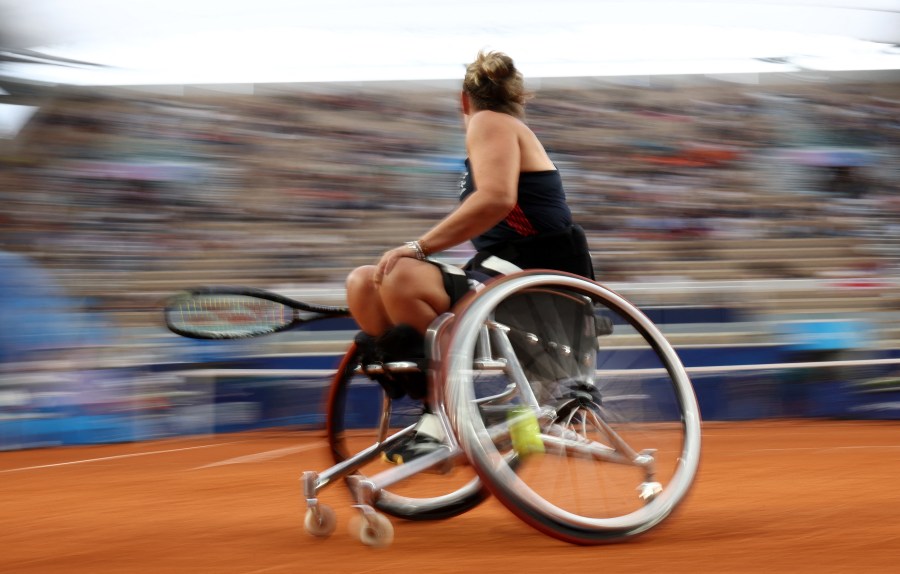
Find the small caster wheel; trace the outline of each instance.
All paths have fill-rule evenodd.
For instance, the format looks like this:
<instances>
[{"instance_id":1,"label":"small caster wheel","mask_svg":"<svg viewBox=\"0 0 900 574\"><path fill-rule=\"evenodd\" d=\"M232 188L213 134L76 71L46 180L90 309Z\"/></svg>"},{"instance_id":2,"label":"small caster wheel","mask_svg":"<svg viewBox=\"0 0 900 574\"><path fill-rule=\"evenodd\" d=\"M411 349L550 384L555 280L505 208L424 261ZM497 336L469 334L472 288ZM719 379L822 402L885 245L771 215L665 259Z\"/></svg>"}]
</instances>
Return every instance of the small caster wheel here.
<instances>
[{"instance_id":1,"label":"small caster wheel","mask_svg":"<svg viewBox=\"0 0 900 574\"><path fill-rule=\"evenodd\" d=\"M305 516L304 525L306 530L310 535L322 538L330 536L336 529L336 517L332 508L326 505L319 504L315 509L311 508L307 509Z\"/></svg>"},{"instance_id":2,"label":"small caster wheel","mask_svg":"<svg viewBox=\"0 0 900 574\"><path fill-rule=\"evenodd\" d=\"M393 525L387 517L381 514L374 513L369 515L357 515L352 518L350 524L350 534L358 539L365 545L378 548L389 546L392 542L394 538L394 532Z\"/></svg>"}]
</instances>

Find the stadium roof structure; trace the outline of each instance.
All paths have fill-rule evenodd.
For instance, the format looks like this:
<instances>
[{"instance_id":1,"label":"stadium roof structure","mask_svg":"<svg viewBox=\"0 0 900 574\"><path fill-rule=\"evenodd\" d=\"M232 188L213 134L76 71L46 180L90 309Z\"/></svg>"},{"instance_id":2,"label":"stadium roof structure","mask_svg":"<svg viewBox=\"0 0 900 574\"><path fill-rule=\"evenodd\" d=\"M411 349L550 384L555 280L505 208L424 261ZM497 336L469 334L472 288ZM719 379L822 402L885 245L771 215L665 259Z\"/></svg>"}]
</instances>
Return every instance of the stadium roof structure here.
<instances>
[{"instance_id":1,"label":"stadium roof structure","mask_svg":"<svg viewBox=\"0 0 900 574\"><path fill-rule=\"evenodd\" d=\"M96 86L145 85L458 80L478 49L497 49L510 53L527 77L536 78L709 74L751 74L808 70L900 70L900 0L554 0L253 0L28 0L0 0L0 80L48 85Z\"/></svg>"}]
</instances>

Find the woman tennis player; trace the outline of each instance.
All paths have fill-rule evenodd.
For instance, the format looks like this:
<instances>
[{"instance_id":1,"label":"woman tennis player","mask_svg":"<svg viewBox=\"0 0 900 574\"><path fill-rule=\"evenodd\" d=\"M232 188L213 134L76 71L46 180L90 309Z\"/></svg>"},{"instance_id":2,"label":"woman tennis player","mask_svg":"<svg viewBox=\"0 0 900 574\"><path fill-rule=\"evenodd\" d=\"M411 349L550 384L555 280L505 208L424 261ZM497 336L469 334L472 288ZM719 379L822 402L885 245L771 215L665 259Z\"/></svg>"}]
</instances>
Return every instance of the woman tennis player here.
<instances>
[{"instance_id":1,"label":"woman tennis player","mask_svg":"<svg viewBox=\"0 0 900 574\"><path fill-rule=\"evenodd\" d=\"M523 269L536 268L565 271L593 278L591 259L583 230L573 222L559 171L532 130L523 122L527 95L523 77L508 54L482 51L467 67L461 93L461 105L466 137L466 172L461 181L460 205L423 235L385 253L376 264L355 268L347 278L347 303L361 330L355 339L364 361L385 362L424 356L423 334L435 318L449 309L466 293L493 277ZM441 440L440 424L427 410L411 438L385 453L389 461L399 463L432 450ZM381 375L376 378L393 399L408 394L415 399L425 397L425 374L410 375ZM429 256L471 240L478 253L461 269L432 260Z\"/></svg>"}]
</instances>

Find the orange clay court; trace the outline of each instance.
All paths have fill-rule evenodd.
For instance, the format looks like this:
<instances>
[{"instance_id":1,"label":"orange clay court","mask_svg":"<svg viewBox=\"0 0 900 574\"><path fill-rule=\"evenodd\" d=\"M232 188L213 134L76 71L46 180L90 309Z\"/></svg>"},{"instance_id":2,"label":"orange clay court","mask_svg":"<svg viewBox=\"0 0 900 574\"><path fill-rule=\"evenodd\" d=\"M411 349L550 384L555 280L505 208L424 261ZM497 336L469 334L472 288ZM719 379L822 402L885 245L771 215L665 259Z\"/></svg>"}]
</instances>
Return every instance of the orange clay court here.
<instances>
[{"instance_id":1,"label":"orange clay court","mask_svg":"<svg viewBox=\"0 0 900 574\"><path fill-rule=\"evenodd\" d=\"M900 424L893 422L805 420L771 421L704 423L702 465L692 493L676 513L648 533L623 543L586 547L568 545L529 528L493 499L459 517L437 522L409 522L393 519L397 537L389 548L367 548L348 534L347 525L354 512L347 489L337 483L321 491L320 499L334 507L340 525L329 539L312 538L303 529L305 506L299 478L303 470L322 470L330 466L323 433L279 430L99 446L0 452L0 572L13 574L92 573L213 573L217 574L471 572L666 572L867 573L896 572L900 561Z\"/></svg>"}]
</instances>

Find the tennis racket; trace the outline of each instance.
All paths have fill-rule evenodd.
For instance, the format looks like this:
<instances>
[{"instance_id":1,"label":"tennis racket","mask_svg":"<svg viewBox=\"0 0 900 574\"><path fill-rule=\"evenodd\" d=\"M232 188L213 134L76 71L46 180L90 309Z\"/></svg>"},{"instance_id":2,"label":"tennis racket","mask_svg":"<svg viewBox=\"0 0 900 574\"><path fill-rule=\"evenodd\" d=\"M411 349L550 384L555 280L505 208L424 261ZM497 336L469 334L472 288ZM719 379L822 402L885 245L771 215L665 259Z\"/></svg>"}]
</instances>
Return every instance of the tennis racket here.
<instances>
[{"instance_id":1,"label":"tennis racket","mask_svg":"<svg viewBox=\"0 0 900 574\"><path fill-rule=\"evenodd\" d=\"M169 330L181 336L198 339L239 339L263 336L288 330L316 320L349 317L349 310L345 307L310 304L295 300L266 290L242 287L202 287L192 289L175 295L167 300L165 306L165 322Z\"/></svg>"}]
</instances>

